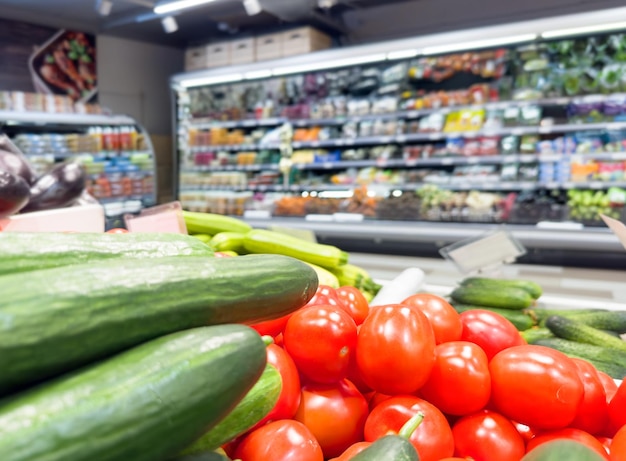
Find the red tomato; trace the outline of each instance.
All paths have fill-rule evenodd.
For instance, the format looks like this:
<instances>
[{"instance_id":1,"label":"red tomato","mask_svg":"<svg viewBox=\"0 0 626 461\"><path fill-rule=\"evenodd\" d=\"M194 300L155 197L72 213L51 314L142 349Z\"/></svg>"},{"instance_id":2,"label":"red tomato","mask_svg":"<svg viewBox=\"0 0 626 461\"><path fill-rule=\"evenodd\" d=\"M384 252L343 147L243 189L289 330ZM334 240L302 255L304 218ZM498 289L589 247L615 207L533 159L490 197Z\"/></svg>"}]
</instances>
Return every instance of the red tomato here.
<instances>
[{"instance_id":1,"label":"red tomato","mask_svg":"<svg viewBox=\"0 0 626 461\"><path fill-rule=\"evenodd\" d=\"M243 461L323 461L324 457L319 444L309 429L303 424L294 420L282 420L269 423L253 431L244 437L235 450L234 458Z\"/></svg>"},{"instance_id":2,"label":"red tomato","mask_svg":"<svg viewBox=\"0 0 626 461\"><path fill-rule=\"evenodd\" d=\"M409 394L418 390L426 381L434 363L435 337L431 326L426 316L418 310L396 304L375 307L360 328L356 349L357 364L361 377L374 390L387 394Z\"/></svg>"},{"instance_id":3,"label":"red tomato","mask_svg":"<svg viewBox=\"0 0 626 461\"><path fill-rule=\"evenodd\" d=\"M378 392L374 392L374 395L370 398L369 403L369 405L370 411L381 403L391 398L392 396L385 394L380 393Z\"/></svg>"},{"instance_id":4,"label":"red tomato","mask_svg":"<svg viewBox=\"0 0 626 461\"><path fill-rule=\"evenodd\" d=\"M604 388L595 368L592 364L582 359L572 358L578 369L580 378L584 387L584 392L583 399L579 406L575 419L570 424L571 427L577 428L592 434L598 434L606 427L608 419L608 405Z\"/></svg>"},{"instance_id":5,"label":"red tomato","mask_svg":"<svg viewBox=\"0 0 626 461\"><path fill-rule=\"evenodd\" d=\"M597 370L597 373L604 388L606 396L607 402L610 402L613 397L617 391L618 387L617 383L615 381L611 376L604 372Z\"/></svg>"},{"instance_id":6,"label":"red tomato","mask_svg":"<svg viewBox=\"0 0 626 461\"><path fill-rule=\"evenodd\" d=\"M435 349L435 363L426 383L420 389L420 395L445 413L453 415L464 415L473 413L483 408L489 402L491 390L491 381L487 357L484 351L474 343L462 341L453 341L437 345Z\"/></svg>"},{"instance_id":7,"label":"red tomato","mask_svg":"<svg viewBox=\"0 0 626 461\"><path fill-rule=\"evenodd\" d=\"M129 233L129 231L127 229L123 228L113 228L105 232L109 234L122 234Z\"/></svg>"},{"instance_id":8,"label":"red tomato","mask_svg":"<svg viewBox=\"0 0 626 461\"><path fill-rule=\"evenodd\" d=\"M363 293L358 288L351 286L343 286L335 290L337 298L340 302L339 308L341 307L349 313L357 325L361 325L369 313L369 304Z\"/></svg>"},{"instance_id":9,"label":"red tomato","mask_svg":"<svg viewBox=\"0 0 626 461\"><path fill-rule=\"evenodd\" d=\"M493 312L481 309L476 309L463 312L459 315L463 326L461 340L472 342L479 345L485 352L490 360L500 351L509 347L525 344L525 342L514 325L507 319L501 315Z\"/></svg>"},{"instance_id":10,"label":"red tomato","mask_svg":"<svg viewBox=\"0 0 626 461\"><path fill-rule=\"evenodd\" d=\"M302 375L312 382L331 383L341 380L347 376L351 356L354 352L357 340L357 328L355 323L348 313L335 306L329 305L314 305L305 307L292 314L283 332L285 349L293 359L298 369Z\"/></svg>"},{"instance_id":11,"label":"red tomato","mask_svg":"<svg viewBox=\"0 0 626 461\"><path fill-rule=\"evenodd\" d=\"M513 346L500 352L492 359L489 365L492 382L492 403L497 411L514 420L538 429L558 429L566 426L574 420L580 403L583 398L584 388L578 374L578 369L572 360L564 354L548 347L534 345Z\"/></svg>"},{"instance_id":12,"label":"red tomato","mask_svg":"<svg viewBox=\"0 0 626 461\"><path fill-rule=\"evenodd\" d=\"M266 335L274 337L278 336L284 329L292 313L284 316L277 319L260 322L250 326L254 329L262 336Z\"/></svg>"},{"instance_id":13,"label":"red tomato","mask_svg":"<svg viewBox=\"0 0 626 461\"><path fill-rule=\"evenodd\" d=\"M438 460L441 461L467 461L468 459L469 458L453 457L448 457Z\"/></svg>"},{"instance_id":14,"label":"red tomato","mask_svg":"<svg viewBox=\"0 0 626 461\"><path fill-rule=\"evenodd\" d=\"M419 293L406 298L401 304L416 308L423 312L429 320L434 331L436 343L438 344L450 341L459 341L461 337L463 327L458 312L443 298L434 294Z\"/></svg>"},{"instance_id":15,"label":"red tomato","mask_svg":"<svg viewBox=\"0 0 626 461\"><path fill-rule=\"evenodd\" d=\"M361 393L365 394L371 392L373 392L370 387L366 384L361 375L357 365L356 358L356 351L351 355L350 362L347 377L357 388ZM357 326L357 335L359 329Z\"/></svg>"},{"instance_id":16,"label":"red tomato","mask_svg":"<svg viewBox=\"0 0 626 461\"><path fill-rule=\"evenodd\" d=\"M267 362L276 367L281 376L282 382L282 386L277 403L272 409L255 427L259 427L270 421L293 418L297 410L300 403L301 395L300 381L298 371L296 366L292 359L285 350L275 344L271 344L266 347L267 353Z\"/></svg>"},{"instance_id":17,"label":"red tomato","mask_svg":"<svg viewBox=\"0 0 626 461\"><path fill-rule=\"evenodd\" d=\"M624 426L613 436L610 446L610 461L626 461L626 426Z\"/></svg>"},{"instance_id":18,"label":"red tomato","mask_svg":"<svg viewBox=\"0 0 626 461\"><path fill-rule=\"evenodd\" d=\"M340 306L341 302L338 297L335 288L325 285L318 285L316 292L312 298L308 301L307 306L316 305L325 305Z\"/></svg>"},{"instance_id":19,"label":"red tomato","mask_svg":"<svg viewBox=\"0 0 626 461\"><path fill-rule=\"evenodd\" d=\"M303 386L300 405L294 418L307 426L319 443L326 458L338 456L351 445L363 440L363 430L369 409L367 401L354 385L347 380L343 380L333 384L311 384Z\"/></svg>"},{"instance_id":20,"label":"red tomato","mask_svg":"<svg viewBox=\"0 0 626 461\"><path fill-rule=\"evenodd\" d=\"M488 410L483 410L476 413L462 417L452 426L455 448L455 456L468 457L476 461L488 461L492 460L505 461L518 461L525 455L525 442L511 421L507 418L496 412Z\"/></svg>"},{"instance_id":21,"label":"red tomato","mask_svg":"<svg viewBox=\"0 0 626 461\"><path fill-rule=\"evenodd\" d=\"M424 419L414 432L409 439L418 452L420 461L437 461L443 458L452 456L454 451L454 443L452 431L447 420L441 411L425 400L412 396L394 396L374 408L370 413L365 424L365 440L372 442L390 433L398 433L404 424L412 417L419 412L424 413Z\"/></svg>"},{"instance_id":22,"label":"red tomato","mask_svg":"<svg viewBox=\"0 0 626 461\"><path fill-rule=\"evenodd\" d=\"M338 457L330 459L329 461L349 461L355 456L362 451L370 446L372 442L361 441L363 442L358 442L352 445L346 450Z\"/></svg>"},{"instance_id":23,"label":"red tomato","mask_svg":"<svg viewBox=\"0 0 626 461\"><path fill-rule=\"evenodd\" d=\"M611 435L612 435L623 426L626 425L626 379L621 381L621 383L609 404L609 425L611 429Z\"/></svg>"},{"instance_id":24,"label":"red tomato","mask_svg":"<svg viewBox=\"0 0 626 461\"><path fill-rule=\"evenodd\" d=\"M518 432L522 437L525 443L527 443L535 434L533 430L528 426L524 424L513 421L512 422Z\"/></svg>"},{"instance_id":25,"label":"red tomato","mask_svg":"<svg viewBox=\"0 0 626 461\"><path fill-rule=\"evenodd\" d=\"M576 441L585 445L591 448L606 459L608 461L609 459L607 452L601 442L592 435L579 429L571 428L565 428L542 433L537 435L530 440L527 445L527 452L542 444L555 439L567 439Z\"/></svg>"}]
</instances>

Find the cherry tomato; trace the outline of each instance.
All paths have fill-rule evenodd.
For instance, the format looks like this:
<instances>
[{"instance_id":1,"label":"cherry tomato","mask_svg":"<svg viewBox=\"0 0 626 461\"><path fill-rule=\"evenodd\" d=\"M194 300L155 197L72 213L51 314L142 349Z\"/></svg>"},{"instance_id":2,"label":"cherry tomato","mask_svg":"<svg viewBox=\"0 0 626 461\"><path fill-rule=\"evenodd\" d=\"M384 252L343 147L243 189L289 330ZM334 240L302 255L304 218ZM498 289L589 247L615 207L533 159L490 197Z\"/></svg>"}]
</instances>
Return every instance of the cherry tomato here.
<instances>
[{"instance_id":1,"label":"cherry tomato","mask_svg":"<svg viewBox=\"0 0 626 461\"><path fill-rule=\"evenodd\" d=\"M418 310L396 304L375 307L359 329L356 353L357 365L361 376L371 389L387 394L409 394L418 390L426 381L434 363L435 337L431 326L426 316Z\"/></svg>"},{"instance_id":2,"label":"cherry tomato","mask_svg":"<svg viewBox=\"0 0 626 461\"><path fill-rule=\"evenodd\" d=\"M421 411L424 415L424 419L409 439L418 452L420 461L437 461L443 458L452 456L454 451L454 443L452 431L447 420L441 411L425 400L411 396L394 396L372 409L365 423L365 440L372 442L390 433L398 433L402 427L412 416Z\"/></svg>"},{"instance_id":3,"label":"cherry tomato","mask_svg":"<svg viewBox=\"0 0 626 461\"><path fill-rule=\"evenodd\" d=\"M325 305L340 306L341 302L337 296L336 289L330 286L326 285L318 285L316 292L310 300L308 301L307 306L316 305Z\"/></svg>"},{"instance_id":4,"label":"cherry tomato","mask_svg":"<svg viewBox=\"0 0 626 461\"><path fill-rule=\"evenodd\" d=\"M509 347L525 344L525 342L514 325L507 319L501 315L493 312L481 309L467 310L459 315L463 326L461 340L472 342L479 345L485 352L489 361L500 351Z\"/></svg>"},{"instance_id":5,"label":"cherry tomato","mask_svg":"<svg viewBox=\"0 0 626 461\"><path fill-rule=\"evenodd\" d=\"M609 404L609 423L611 435L614 435L622 426L626 425L626 379L621 381L621 383Z\"/></svg>"},{"instance_id":6,"label":"cherry tomato","mask_svg":"<svg viewBox=\"0 0 626 461\"><path fill-rule=\"evenodd\" d=\"M607 452L601 442L592 435L579 429L571 428L563 428L556 430L542 433L537 435L530 440L527 445L527 452L542 444L555 439L564 439L573 440L583 444L594 450L608 461L609 459Z\"/></svg>"},{"instance_id":7,"label":"cherry tomato","mask_svg":"<svg viewBox=\"0 0 626 461\"><path fill-rule=\"evenodd\" d=\"M349 313L357 325L361 325L369 313L369 304L363 293L358 288L351 286L343 286L335 290L336 296L340 302L340 306Z\"/></svg>"},{"instance_id":8,"label":"cherry tomato","mask_svg":"<svg viewBox=\"0 0 626 461\"><path fill-rule=\"evenodd\" d=\"M606 396L607 402L610 402L613 397L617 391L618 386L614 379L606 373L601 371L597 370L597 373L604 388Z\"/></svg>"},{"instance_id":9,"label":"cherry tomato","mask_svg":"<svg viewBox=\"0 0 626 461\"><path fill-rule=\"evenodd\" d=\"M610 446L610 461L626 461L626 426L624 426L613 436Z\"/></svg>"},{"instance_id":10,"label":"cherry tomato","mask_svg":"<svg viewBox=\"0 0 626 461\"><path fill-rule=\"evenodd\" d=\"M435 347L435 363L426 383L420 389L420 395L445 413L453 415L464 415L473 413L483 408L489 402L491 390L491 381L487 357L484 351L474 343L462 341L453 341L440 344Z\"/></svg>"},{"instance_id":11,"label":"cherry tomato","mask_svg":"<svg viewBox=\"0 0 626 461\"><path fill-rule=\"evenodd\" d=\"M452 426L455 448L455 456L471 458L476 461L488 461L492 460L505 461L518 461L525 455L525 444L522 437L509 419L496 412L489 410L482 410L476 413L462 417Z\"/></svg>"},{"instance_id":12,"label":"cherry tomato","mask_svg":"<svg viewBox=\"0 0 626 461\"><path fill-rule=\"evenodd\" d=\"M243 438L235 451L234 458L243 461L323 461L324 458L321 447L309 429L303 424L294 420L282 420L269 423L251 432Z\"/></svg>"},{"instance_id":13,"label":"cherry tomato","mask_svg":"<svg viewBox=\"0 0 626 461\"><path fill-rule=\"evenodd\" d=\"M267 362L276 367L281 376L282 382L282 387L276 404L272 409L255 427L259 427L270 421L293 418L300 404L301 394L300 380L297 368L292 359L285 350L275 344L271 344L266 347L267 355Z\"/></svg>"},{"instance_id":14,"label":"cherry tomato","mask_svg":"<svg viewBox=\"0 0 626 461\"><path fill-rule=\"evenodd\" d=\"M579 406L575 419L570 424L571 427L580 429L594 435L599 433L606 427L608 419L608 405L604 388L595 368L592 364L582 359L572 358L578 369L580 378L584 387L583 399Z\"/></svg>"},{"instance_id":15,"label":"cherry tomato","mask_svg":"<svg viewBox=\"0 0 626 461\"><path fill-rule=\"evenodd\" d=\"M260 322L250 326L254 329L262 336L268 335L269 336L275 337L282 333L288 321L292 314L289 314L284 316L277 319Z\"/></svg>"},{"instance_id":16,"label":"cherry tomato","mask_svg":"<svg viewBox=\"0 0 626 461\"><path fill-rule=\"evenodd\" d=\"M312 382L331 383L341 380L347 376L350 362L350 357L354 352L357 340L357 328L355 323L348 313L335 306L329 305L315 305L304 307L291 315L283 332L285 349L293 359L298 369L302 375Z\"/></svg>"},{"instance_id":17,"label":"cherry tomato","mask_svg":"<svg viewBox=\"0 0 626 461\"><path fill-rule=\"evenodd\" d=\"M349 461L355 456L362 451L370 446L372 442L361 441L363 442L358 442L352 445L347 449L338 457L330 459L328 461Z\"/></svg>"},{"instance_id":18,"label":"cherry tomato","mask_svg":"<svg viewBox=\"0 0 626 461\"><path fill-rule=\"evenodd\" d=\"M310 384L303 386L301 401L294 419L306 425L315 437L321 447L325 457L332 457L339 456L342 452L355 443L363 440L363 429L369 411L367 401L354 385L347 380L343 380L333 384Z\"/></svg>"},{"instance_id":19,"label":"cherry tomato","mask_svg":"<svg viewBox=\"0 0 626 461\"><path fill-rule=\"evenodd\" d=\"M571 359L561 352L547 347L535 345L512 346L494 356L489 365L492 382L492 395L491 402L500 413L514 420L537 429L558 429L566 426L574 420L580 403L583 398L584 388L579 376L577 367Z\"/></svg>"},{"instance_id":20,"label":"cherry tomato","mask_svg":"<svg viewBox=\"0 0 626 461\"><path fill-rule=\"evenodd\" d=\"M107 229L106 233L111 234L122 234L129 233L129 231L127 229L123 228L113 228L108 230Z\"/></svg>"},{"instance_id":21,"label":"cherry tomato","mask_svg":"<svg viewBox=\"0 0 626 461\"><path fill-rule=\"evenodd\" d=\"M462 331L463 328L460 317L456 310L443 298L432 294L420 293L407 297L401 304L416 308L422 311L429 320L434 331L436 343L439 344L450 341L457 341L461 339Z\"/></svg>"}]
</instances>

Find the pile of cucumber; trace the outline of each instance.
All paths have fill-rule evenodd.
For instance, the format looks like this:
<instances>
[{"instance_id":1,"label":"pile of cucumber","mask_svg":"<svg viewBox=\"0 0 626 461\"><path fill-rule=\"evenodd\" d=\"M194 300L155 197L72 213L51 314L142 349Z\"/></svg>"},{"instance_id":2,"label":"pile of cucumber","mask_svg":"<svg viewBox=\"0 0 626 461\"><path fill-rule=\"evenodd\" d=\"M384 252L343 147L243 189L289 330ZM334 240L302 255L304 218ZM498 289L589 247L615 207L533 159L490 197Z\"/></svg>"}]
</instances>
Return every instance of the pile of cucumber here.
<instances>
[{"instance_id":1,"label":"pile of cucumber","mask_svg":"<svg viewBox=\"0 0 626 461\"><path fill-rule=\"evenodd\" d=\"M502 315L513 323L527 342L531 344L538 344L554 348L570 356L587 360L615 379L623 379L626 375L626 342L620 336L626 334L626 310L584 309L549 309L536 306L536 301L542 294L542 287L533 281L476 277L468 277L461 281L459 286L450 293L450 301L458 312L474 309L486 309Z\"/></svg>"},{"instance_id":2,"label":"pile of cucumber","mask_svg":"<svg viewBox=\"0 0 626 461\"><path fill-rule=\"evenodd\" d=\"M274 406L281 388L280 374L267 363L264 340L248 324L273 319L291 313L308 302L318 288L317 274L311 267L294 258L278 255L252 255L235 258L215 258L213 249L191 236L174 234L36 234L0 233L0 282L0 460L5 461L118 461L169 461L209 452L255 425Z\"/></svg>"}]
</instances>

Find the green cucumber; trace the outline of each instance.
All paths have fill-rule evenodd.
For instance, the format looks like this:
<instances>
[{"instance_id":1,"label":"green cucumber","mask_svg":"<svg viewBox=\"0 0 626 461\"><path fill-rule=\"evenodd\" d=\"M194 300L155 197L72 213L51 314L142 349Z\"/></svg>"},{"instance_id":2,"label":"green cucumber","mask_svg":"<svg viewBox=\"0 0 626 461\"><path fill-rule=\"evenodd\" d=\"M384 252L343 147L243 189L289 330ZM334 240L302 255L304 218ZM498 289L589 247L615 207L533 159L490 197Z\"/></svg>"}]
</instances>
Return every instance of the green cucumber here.
<instances>
[{"instance_id":1,"label":"green cucumber","mask_svg":"<svg viewBox=\"0 0 626 461\"><path fill-rule=\"evenodd\" d=\"M348 254L335 246L306 241L302 239L281 233L263 229L255 229L245 234L244 245L245 249L250 253L280 254L293 257L309 263L317 265L326 268L334 268L347 263L348 259Z\"/></svg>"},{"instance_id":2,"label":"green cucumber","mask_svg":"<svg viewBox=\"0 0 626 461\"><path fill-rule=\"evenodd\" d=\"M282 387L281 375L275 367L268 364L260 378L250 390L230 413L215 426L191 445L181 452L181 456L195 455L210 452L216 449L252 428L270 412L278 400ZM177 456L176 461L180 461Z\"/></svg>"},{"instance_id":3,"label":"green cucumber","mask_svg":"<svg viewBox=\"0 0 626 461\"><path fill-rule=\"evenodd\" d=\"M514 324L518 331L524 331L533 327L534 325L533 319L523 310L518 310L498 308L462 304L456 303L452 303L452 304L456 311L460 313L465 311L478 309L487 310L499 314L506 318L512 323Z\"/></svg>"},{"instance_id":4,"label":"green cucumber","mask_svg":"<svg viewBox=\"0 0 626 461\"><path fill-rule=\"evenodd\" d=\"M516 310L523 309L530 307L533 303L534 299L526 290L515 287L509 287L496 289L484 287L470 286L461 286L454 289L450 295L453 301L463 304L477 305Z\"/></svg>"},{"instance_id":5,"label":"green cucumber","mask_svg":"<svg viewBox=\"0 0 626 461\"><path fill-rule=\"evenodd\" d=\"M229 323L253 323L277 318L290 313L302 306L313 296L318 284L317 274L308 265L293 258L276 255L251 255L232 258L176 257L147 260L113 260L10 275L0 276L0 395L25 385L68 371L147 340L176 331L205 325Z\"/></svg>"},{"instance_id":6,"label":"green cucumber","mask_svg":"<svg viewBox=\"0 0 626 461\"><path fill-rule=\"evenodd\" d=\"M419 461L420 459L417 451L413 445L409 440L409 438L424 418L424 414L420 412L411 417L402 427L398 434L389 434L378 439L369 446L351 458L351 461Z\"/></svg>"},{"instance_id":7,"label":"green cucumber","mask_svg":"<svg viewBox=\"0 0 626 461\"><path fill-rule=\"evenodd\" d=\"M572 440L558 439L549 441L537 446L525 454L521 461L606 461L603 457L595 451L587 446Z\"/></svg>"},{"instance_id":8,"label":"green cucumber","mask_svg":"<svg viewBox=\"0 0 626 461\"><path fill-rule=\"evenodd\" d=\"M221 325L177 332L145 343L105 360L25 391L0 402L0 458L4 461L151 461L168 459L198 438L201 434L224 418L243 397L259 378L266 364L265 345L258 333L244 325Z\"/></svg>"},{"instance_id":9,"label":"green cucumber","mask_svg":"<svg viewBox=\"0 0 626 461\"><path fill-rule=\"evenodd\" d=\"M232 461L224 454L220 453L212 451L214 452L203 453L192 455L188 455L182 456L175 458L175 461Z\"/></svg>"},{"instance_id":10,"label":"green cucumber","mask_svg":"<svg viewBox=\"0 0 626 461\"><path fill-rule=\"evenodd\" d=\"M626 333L626 311L622 310L594 309L570 309L566 310L546 309L537 308L532 311L539 323L544 323L547 318L552 315L557 315L573 319L595 328L606 330L610 330L616 333L622 334Z\"/></svg>"},{"instance_id":11,"label":"green cucumber","mask_svg":"<svg viewBox=\"0 0 626 461\"><path fill-rule=\"evenodd\" d=\"M243 220L236 218L214 213L207 213L183 211L182 214L189 234L207 234L213 236L221 232L233 232L246 233L253 228Z\"/></svg>"},{"instance_id":12,"label":"green cucumber","mask_svg":"<svg viewBox=\"0 0 626 461\"><path fill-rule=\"evenodd\" d=\"M602 312L610 312L607 310L588 308L580 309L551 309L540 307L537 307L526 310L535 320L538 326L544 326L547 318L553 315L559 315L564 317L573 318L584 314Z\"/></svg>"},{"instance_id":13,"label":"green cucumber","mask_svg":"<svg viewBox=\"0 0 626 461\"><path fill-rule=\"evenodd\" d=\"M96 233L34 233L1 232L0 237L0 274L15 273L118 258L149 259L176 256L213 256L213 250L206 244L188 235L168 233L132 233L118 234Z\"/></svg>"},{"instance_id":14,"label":"green cucumber","mask_svg":"<svg viewBox=\"0 0 626 461\"><path fill-rule=\"evenodd\" d=\"M611 349L622 354L626 354L626 342L602 331L590 326L576 320L556 315L548 317L545 323L548 328L557 336L561 338L588 344L600 346Z\"/></svg>"},{"instance_id":15,"label":"green cucumber","mask_svg":"<svg viewBox=\"0 0 626 461\"><path fill-rule=\"evenodd\" d=\"M556 338L552 331L545 327L535 327L521 332L521 336L525 339L528 344L536 344L540 340L551 338Z\"/></svg>"},{"instance_id":16,"label":"green cucumber","mask_svg":"<svg viewBox=\"0 0 626 461\"><path fill-rule=\"evenodd\" d=\"M541 286L535 282L526 280L512 279L504 279L481 277L468 277L461 281L461 286L473 286L487 288L492 288L496 290L512 287L520 288L526 290L534 299L538 299L542 295L543 291Z\"/></svg>"},{"instance_id":17,"label":"green cucumber","mask_svg":"<svg viewBox=\"0 0 626 461\"><path fill-rule=\"evenodd\" d=\"M221 232L214 235L210 240L209 244L214 251L222 252L223 251L233 251L239 254L246 252L243 245L245 233L236 232Z\"/></svg>"}]
</instances>

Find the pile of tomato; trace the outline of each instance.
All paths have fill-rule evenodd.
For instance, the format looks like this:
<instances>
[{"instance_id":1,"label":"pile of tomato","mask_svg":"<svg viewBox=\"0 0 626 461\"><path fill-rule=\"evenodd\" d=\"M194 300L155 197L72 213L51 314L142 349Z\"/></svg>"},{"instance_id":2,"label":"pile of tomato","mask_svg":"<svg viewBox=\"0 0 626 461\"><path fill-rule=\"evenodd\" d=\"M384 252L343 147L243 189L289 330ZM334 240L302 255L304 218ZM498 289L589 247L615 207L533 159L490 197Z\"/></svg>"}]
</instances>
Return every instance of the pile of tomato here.
<instances>
[{"instance_id":1,"label":"pile of tomato","mask_svg":"<svg viewBox=\"0 0 626 461\"><path fill-rule=\"evenodd\" d=\"M570 358L555 350L540 346L526 344L513 324L500 315L484 310L467 311L459 315L444 298L428 294L416 294L397 304L370 307L360 291L352 287L333 288L320 285L314 299L290 316L253 326L263 335L271 335L275 341L267 349L268 359L281 373L283 386L278 402L270 414L252 430L224 448L232 458L244 461L346 461L382 436L397 432L416 413L421 412L425 417L409 439L418 452L421 461L482 460L517 461L539 444L558 438L573 439L592 448L608 461L626 461L626 384L620 385L585 361Z\"/></svg>"}]
</instances>

